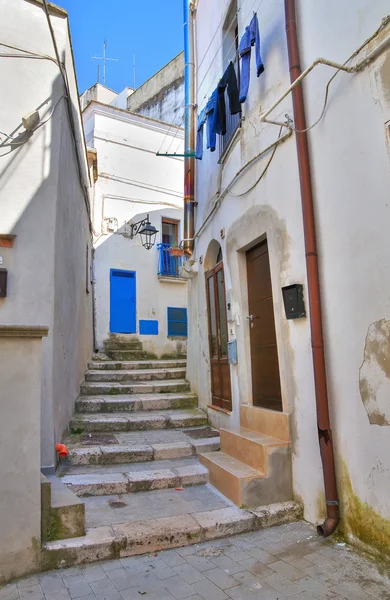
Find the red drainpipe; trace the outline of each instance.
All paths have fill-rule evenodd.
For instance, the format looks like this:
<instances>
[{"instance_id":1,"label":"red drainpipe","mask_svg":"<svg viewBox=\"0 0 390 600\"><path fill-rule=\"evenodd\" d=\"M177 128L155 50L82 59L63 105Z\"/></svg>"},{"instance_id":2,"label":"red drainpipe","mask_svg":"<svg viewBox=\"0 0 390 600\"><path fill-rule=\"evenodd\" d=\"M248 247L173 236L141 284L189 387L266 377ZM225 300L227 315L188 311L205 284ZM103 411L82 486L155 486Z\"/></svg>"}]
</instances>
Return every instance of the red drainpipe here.
<instances>
[{"instance_id":1,"label":"red drainpipe","mask_svg":"<svg viewBox=\"0 0 390 600\"><path fill-rule=\"evenodd\" d=\"M298 159L306 259L312 347L317 415L317 422L325 491L327 515L325 522L317 527L318 534L326 537L332 534L338 526L340 516L334 459L332 436L330 424L323 333L319 272L312 185L307 133L296 132L296 139ZM288 49L290 78L292 83L301 75L296 19L295 0L285 0L285 23ZM292 90L294 121L295 129L302 131L306 129L305 109L302 83Z\"/></svg>"}]
</instances>

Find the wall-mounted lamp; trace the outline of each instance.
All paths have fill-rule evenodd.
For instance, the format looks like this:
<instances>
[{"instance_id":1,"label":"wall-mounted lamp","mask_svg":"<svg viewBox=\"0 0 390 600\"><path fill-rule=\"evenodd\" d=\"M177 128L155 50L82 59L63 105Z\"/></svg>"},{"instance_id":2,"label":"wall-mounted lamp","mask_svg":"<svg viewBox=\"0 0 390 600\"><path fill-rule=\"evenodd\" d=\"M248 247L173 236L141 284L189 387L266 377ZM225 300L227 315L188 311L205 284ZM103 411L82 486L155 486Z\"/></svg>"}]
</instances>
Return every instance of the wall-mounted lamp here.
<instances>
[{"instance_id":1,"label":"wall-mounted lamp","mask_svg":"<svg viewBox=\"0 0 390 600\"><path fill-rule=\"evenodd\" d=\"M153 247L155 243L158 230L149 222L149 213L146 218L139 222L135 223L131 223L131 228L130 239L133 239L139 233L141 237L142 244L148 251Z\"/></svg>"}]
</instances>

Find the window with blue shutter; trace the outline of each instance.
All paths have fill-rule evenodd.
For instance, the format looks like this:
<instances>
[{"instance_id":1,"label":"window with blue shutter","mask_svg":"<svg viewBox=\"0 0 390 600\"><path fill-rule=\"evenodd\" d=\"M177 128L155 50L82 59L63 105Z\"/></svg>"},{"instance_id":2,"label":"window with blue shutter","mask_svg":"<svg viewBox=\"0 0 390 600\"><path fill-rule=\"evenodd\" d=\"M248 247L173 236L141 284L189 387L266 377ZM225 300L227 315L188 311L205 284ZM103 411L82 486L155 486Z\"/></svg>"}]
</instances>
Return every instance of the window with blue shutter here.
<instances>
[{"instance_id":1,"label":"window with blue shutter","mask_svg":"<svg viewBox=\"0 0 390 600\"><path fill-rule=\"evenodd\" d=\"M188 333L187 322L187 308L178 308L168 307L167 311L168 321L168 337L187 337Z\"/></svg>"}]
</instances>

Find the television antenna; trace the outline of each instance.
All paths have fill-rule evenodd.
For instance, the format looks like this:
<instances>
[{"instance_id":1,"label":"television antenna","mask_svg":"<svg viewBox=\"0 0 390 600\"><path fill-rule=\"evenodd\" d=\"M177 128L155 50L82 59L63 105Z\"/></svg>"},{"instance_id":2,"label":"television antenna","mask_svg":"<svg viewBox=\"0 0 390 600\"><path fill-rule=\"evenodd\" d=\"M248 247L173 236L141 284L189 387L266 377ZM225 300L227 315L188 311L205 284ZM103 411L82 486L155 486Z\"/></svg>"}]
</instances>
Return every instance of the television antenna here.
<instances>
[{"instance_id":1,"label":"television antenna","mask_svg":"<svg viewBox=\"0 0 390 600\"><path fill-rule=\"evenodd\" d=\"M92 59L101 60L103 61L103 83L105 86L106 82L106 61L119 61L119 59L115 58L110 58L106 56L107 42L106 38L104 39L103 48L103 57L93 56Z\"/></svg>"}]
</instances>

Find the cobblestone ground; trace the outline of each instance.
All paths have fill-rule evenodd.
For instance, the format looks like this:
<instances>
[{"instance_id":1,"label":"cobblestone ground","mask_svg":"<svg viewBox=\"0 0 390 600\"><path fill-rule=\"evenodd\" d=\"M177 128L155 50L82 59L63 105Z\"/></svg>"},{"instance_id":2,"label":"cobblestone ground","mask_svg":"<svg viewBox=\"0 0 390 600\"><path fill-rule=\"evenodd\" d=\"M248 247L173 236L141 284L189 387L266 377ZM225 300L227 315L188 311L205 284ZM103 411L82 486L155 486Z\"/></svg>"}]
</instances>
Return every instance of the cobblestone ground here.
<instances>
[{"instance_id":1,"label":"cobblestone ground","mask_svg":"<svg viewBox=\"0 0 390 600\"><path fill-rule=\"evenodd\" d=\"M17 581L0 589L0 600L17 600L21 599L40 600L68 600L72 599L93 600L314 600L390 600L390 580L383 569L377 568L376 564L364 558L347 546L319 539L311 526L301 522L201 544L162 552L157 554L123 559L49 572Z\"/></svg>"}]
</instances>

